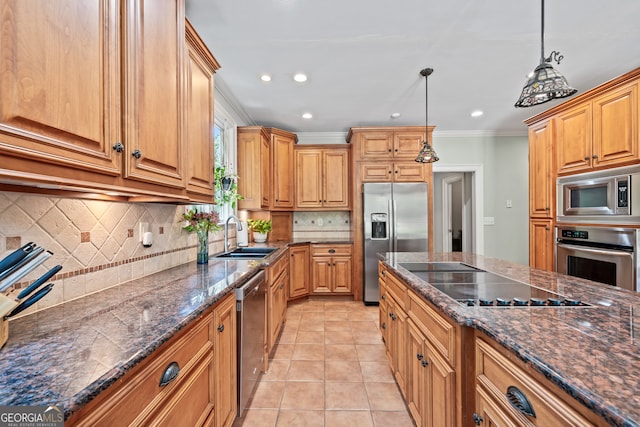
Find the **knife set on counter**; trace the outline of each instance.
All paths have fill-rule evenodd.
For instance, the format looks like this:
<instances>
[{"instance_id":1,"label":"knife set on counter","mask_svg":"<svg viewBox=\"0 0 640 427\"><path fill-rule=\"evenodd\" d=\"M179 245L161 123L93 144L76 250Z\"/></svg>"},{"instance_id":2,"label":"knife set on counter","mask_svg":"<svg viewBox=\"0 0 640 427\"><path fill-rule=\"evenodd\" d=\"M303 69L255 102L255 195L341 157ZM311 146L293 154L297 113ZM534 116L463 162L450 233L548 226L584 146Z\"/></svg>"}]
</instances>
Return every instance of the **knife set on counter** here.
<instances>
[{"instance_id":1,"label":"knife set on counter","mask_svg":"<svg viewBox=\"0 0 640 427\"><path fill-rule=\"evenodd\" d=\"M0 294L0 348L4 345L8 338L8 318L15 316L41 299L50 292L54 284L50 283L43 286L47 281L62 269L62 265L56 265L45 273L23 290L14 298ZM20 248L11 253L0 261L0 293L4 293L13 285L53 255L50 251L46 250L31 241Z\"/></svg>"}]
</instances>

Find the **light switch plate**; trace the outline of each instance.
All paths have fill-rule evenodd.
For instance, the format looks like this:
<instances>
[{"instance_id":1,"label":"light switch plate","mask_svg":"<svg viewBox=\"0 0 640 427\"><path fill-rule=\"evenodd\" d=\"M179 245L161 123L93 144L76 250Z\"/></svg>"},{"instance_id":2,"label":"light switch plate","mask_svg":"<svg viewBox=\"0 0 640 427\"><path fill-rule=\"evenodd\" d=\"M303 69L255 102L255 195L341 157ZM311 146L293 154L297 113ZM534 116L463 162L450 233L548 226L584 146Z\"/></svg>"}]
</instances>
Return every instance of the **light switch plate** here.
<instances>
[{"instance_id":1,"label":"light switch plate","mask_svg":"<svg viewBox=\"0 0 640 427\"><path fill-rule=\"evenodd\" d=\"M484 225L495 225L495 221L494 217L484 217Z\"/></svg>"}]
</instances>

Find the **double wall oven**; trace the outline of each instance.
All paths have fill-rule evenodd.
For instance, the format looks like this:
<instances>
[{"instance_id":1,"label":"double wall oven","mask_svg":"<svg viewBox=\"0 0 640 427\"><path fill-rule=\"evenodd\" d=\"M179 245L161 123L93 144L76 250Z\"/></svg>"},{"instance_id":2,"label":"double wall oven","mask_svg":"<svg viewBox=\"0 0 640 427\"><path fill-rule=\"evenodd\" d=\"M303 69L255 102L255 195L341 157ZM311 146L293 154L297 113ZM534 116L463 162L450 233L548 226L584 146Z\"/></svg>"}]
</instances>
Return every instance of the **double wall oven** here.
<instances>
[{"instance_id":1,"label":"double wall oven","mask_svg":"<svg viewBox=\"0 0 640 427\"><path fill-rule=\"evenodd\" d=\"M621 288L638 291L640 239L640 166L632 166L557 178L557 224L555 232L555 268L557 272L596 281Z\"/></svg>"}]
</instances>

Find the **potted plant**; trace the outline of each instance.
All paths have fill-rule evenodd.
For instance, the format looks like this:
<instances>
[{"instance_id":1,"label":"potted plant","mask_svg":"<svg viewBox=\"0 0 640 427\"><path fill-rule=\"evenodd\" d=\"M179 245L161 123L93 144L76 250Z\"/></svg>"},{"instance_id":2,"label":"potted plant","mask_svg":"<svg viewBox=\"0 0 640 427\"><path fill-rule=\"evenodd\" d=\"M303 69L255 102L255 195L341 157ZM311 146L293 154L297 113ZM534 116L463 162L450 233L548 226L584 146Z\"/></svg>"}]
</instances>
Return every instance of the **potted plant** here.
<instances>
[{"instance_id":1,"label":"potted plant","mask_svg":"<svg viewBox=\"0 0 640 427\"><path fill-rule=\"evenodd\" d=\"M272 231L272 224L271 220L257 219L248 219L247 222L249 228L253 231L253 235L254 241L258 243L262 243L266 242L267 237L267 233Z\"/></svg>"},{"instance_id":2,"label":"potted plant","mask_svg":"<svg viewBox=\"0 0 640 427\"><path fill-rule=\"evenodd\" d=\"M197 264L204 264L208 263L208 254L209 244L208 235L210 231L216 231L221 229L219 223L219 216L215 211L209 212L199 212L195 209L191 209L182 214L182 219L180 222L184 221L183 229L189 232L196 232L198 241L197 248Z\"/></svg>"},{"instance_id":3,"label":"potted plant","mask_svg":"<svg viewBox=\"0 0 640 427\"><path fill-rule=\"evenodd\" d=\"M237 182L238 176L227 171L226 166L222 165L223 166L216 166L214 173L214 184L215 198L218 203L221 204L231 203L232 209L236 209L237 201L243 199L243 196L239 195L237 189Z\"/></svg>"}]
</instances>

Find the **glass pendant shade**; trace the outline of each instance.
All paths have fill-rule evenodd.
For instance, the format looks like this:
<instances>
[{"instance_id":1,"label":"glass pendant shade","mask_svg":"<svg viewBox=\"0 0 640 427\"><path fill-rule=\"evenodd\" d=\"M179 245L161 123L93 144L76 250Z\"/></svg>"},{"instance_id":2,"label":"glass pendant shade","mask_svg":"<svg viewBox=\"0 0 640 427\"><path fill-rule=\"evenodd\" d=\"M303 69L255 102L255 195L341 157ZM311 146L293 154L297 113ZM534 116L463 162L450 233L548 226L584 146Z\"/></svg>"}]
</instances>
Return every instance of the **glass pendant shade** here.
<instances>
[{"instance_id":1,"label":"glass pendant shade","mask_svg":"<svg viewBox=\"0 0 640 427\"><path fill-rule=\"evenodd\" d=\"M541 48L540 65L537 66L525 85L515 107L528 107L544 103L557 98L563 98L575 94L577 90L571 87L564 76L553 68L551 64L552 58L559 64L563 57L559 52L553 51L549 56L545 58L544 51L544 17L545 13L544 0L541 0Z\"/></svg>"},{"instance_id":2,"label":"glass pendant shade","mask_svg":"<svg viewBox=\"0 0 640 427\"><path fill-rule=\"evenodd\" d=\"M570 87L565 77L553 68L551 64L543 62L534 70L533 74L526 83L518 100L515 104L516 107L529 107L535 105L544 103L556 98L562 98L570 96L578 91L574 88Z\"/></svg>"},{"instance_id":3,"label":"glass pendant shade","mask_svg":"<svg viewBox=\"0 0 640 427\"><path fill-rule=\"evenodd\" d=\"M422 147L420 152L414 161L421 163L431 163L435 162L439 160L439 158L434 150L429 143L428 118L428 76L432 74L433 70L432 68L426 68L420 71L420 73L425 79L425 139Z\"/></svg>"}]
</instances>

